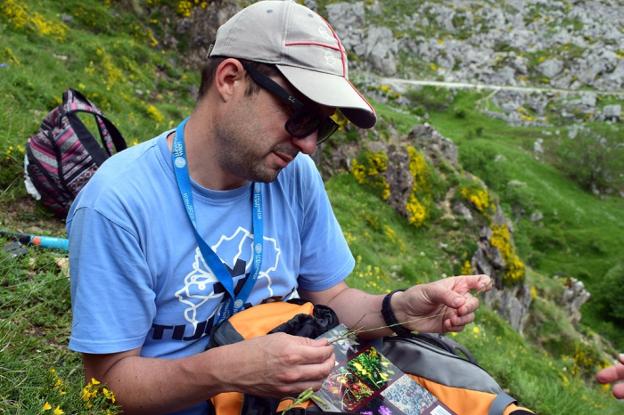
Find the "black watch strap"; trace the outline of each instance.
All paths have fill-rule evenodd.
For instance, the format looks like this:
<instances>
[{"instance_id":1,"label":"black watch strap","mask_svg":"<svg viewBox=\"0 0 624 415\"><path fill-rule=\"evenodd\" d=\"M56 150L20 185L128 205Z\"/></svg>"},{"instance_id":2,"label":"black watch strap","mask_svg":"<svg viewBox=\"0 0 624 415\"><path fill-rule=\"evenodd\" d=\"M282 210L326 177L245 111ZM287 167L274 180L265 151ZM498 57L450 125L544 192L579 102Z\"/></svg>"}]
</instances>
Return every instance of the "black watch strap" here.
<instances>
[{"instance_id":1,"label":"black watch strap","mask_svg":"<svg viewBox=\"0 0 624 415\"><path fill-rule=\"evenodd\" d=\"M405 291L403 290L396 290L387 294L384 298L382 303L382 307L381 311L385 324L391 329L398 335L404 337L408 337L411 335L411 331L399 323L391 307L391 299L394 294L400 291Z\"/></svg>"}]
</instances>

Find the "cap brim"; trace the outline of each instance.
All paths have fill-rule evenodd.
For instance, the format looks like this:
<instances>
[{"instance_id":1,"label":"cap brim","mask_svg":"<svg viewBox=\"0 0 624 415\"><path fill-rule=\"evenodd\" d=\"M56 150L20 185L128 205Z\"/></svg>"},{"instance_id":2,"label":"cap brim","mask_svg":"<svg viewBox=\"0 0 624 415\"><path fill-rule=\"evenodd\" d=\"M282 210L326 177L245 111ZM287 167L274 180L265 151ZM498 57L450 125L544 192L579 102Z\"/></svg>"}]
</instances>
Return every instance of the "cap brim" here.
<instances>
[{"instance_id":1,"label":"cap brim","mask_svg":"<svg viewBox=\"0 0 624 415\"><path fill-rule=\"evenodd\" d=\"M360 128L370 128L374 126L376 122L376 115L374 109L348 80L343 77L321 72L314 71L286 65L276 65L285 78L301 93L314 102L327 106L340 108L341 112L352 122Z\"/></svg>"}]
</instances>

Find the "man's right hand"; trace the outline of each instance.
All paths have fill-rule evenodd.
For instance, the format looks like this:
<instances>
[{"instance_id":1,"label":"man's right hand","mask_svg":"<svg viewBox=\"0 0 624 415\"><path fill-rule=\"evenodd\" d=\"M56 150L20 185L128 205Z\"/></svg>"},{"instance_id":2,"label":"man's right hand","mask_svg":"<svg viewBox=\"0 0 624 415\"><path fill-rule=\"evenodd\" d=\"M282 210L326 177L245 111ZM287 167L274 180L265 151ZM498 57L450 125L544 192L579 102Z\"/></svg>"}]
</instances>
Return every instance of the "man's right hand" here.
<instances>
[{"instance_id":1,"label":"man's right hand","mask_svg":"<svg viewBox=\"0 0 624 415\"><path fill-rule=\"evenodd\" d=\"M227 379L223 379L224 384L228 384L228 389L261 396L271 396L275 397L294 396L309 388L318 390L323 382L335 365L335 358L332 346L324 339L317 340L280 333L276 333L259 337L227 346L235 359L228 363Z\"/></svg>"}]
</instances>

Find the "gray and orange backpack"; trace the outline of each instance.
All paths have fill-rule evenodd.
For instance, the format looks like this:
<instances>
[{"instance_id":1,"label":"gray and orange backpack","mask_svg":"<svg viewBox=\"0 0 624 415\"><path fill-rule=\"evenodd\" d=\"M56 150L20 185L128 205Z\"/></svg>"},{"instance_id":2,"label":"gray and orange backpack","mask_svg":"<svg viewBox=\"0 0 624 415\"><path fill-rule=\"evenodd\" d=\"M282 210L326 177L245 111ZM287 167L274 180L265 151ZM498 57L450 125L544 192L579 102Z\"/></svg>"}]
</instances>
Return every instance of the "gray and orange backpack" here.
<instances>
[{"instance_id":1,"label":"gray and orange backpack","mask_svg":"<svg viewBox=\"0 0 624 415\"><path fill-rule=\"evenodd\" d=\"M463 346L444 336L428 334L417 334L407 337L387 337L378 345L379 351L395 365L433 395L456 415L530 415L535 413L520 406L514 398L507 394L487 372L479 366L471 355ZM275 332L280 332L314 338L337 326L339 321L331 309L296 300L287 302L276 302L258 305L236 314L213 331L211 347L216 347ZM262 415L285 414L292 415L332 413L336 414L359 413L355 412L324 412L310 400L293 408L292 399L279 400L231 392L214 396L210 402L210 415Z\"/></svg>"}]
</instances>

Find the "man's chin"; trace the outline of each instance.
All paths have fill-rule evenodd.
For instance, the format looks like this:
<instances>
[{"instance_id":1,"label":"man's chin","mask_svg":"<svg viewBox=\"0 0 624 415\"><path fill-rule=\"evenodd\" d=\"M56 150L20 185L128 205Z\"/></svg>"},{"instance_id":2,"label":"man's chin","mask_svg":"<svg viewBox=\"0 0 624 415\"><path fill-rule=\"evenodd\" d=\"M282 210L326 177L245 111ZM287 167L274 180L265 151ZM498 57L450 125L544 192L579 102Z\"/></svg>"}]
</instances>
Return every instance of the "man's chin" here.
<instances>
[{"instance_id":1,"label":"man's chin","mask_svg":"<svg viewBox=\"0 0 624 415\"><path fill-rule=\"evenodd\" d=\"M283 169L279 168L271 169L267 168L267 169L261 172L257 172L251 180L256 182L269 183L275 181Z\"/></svg>"}]
</instances>

